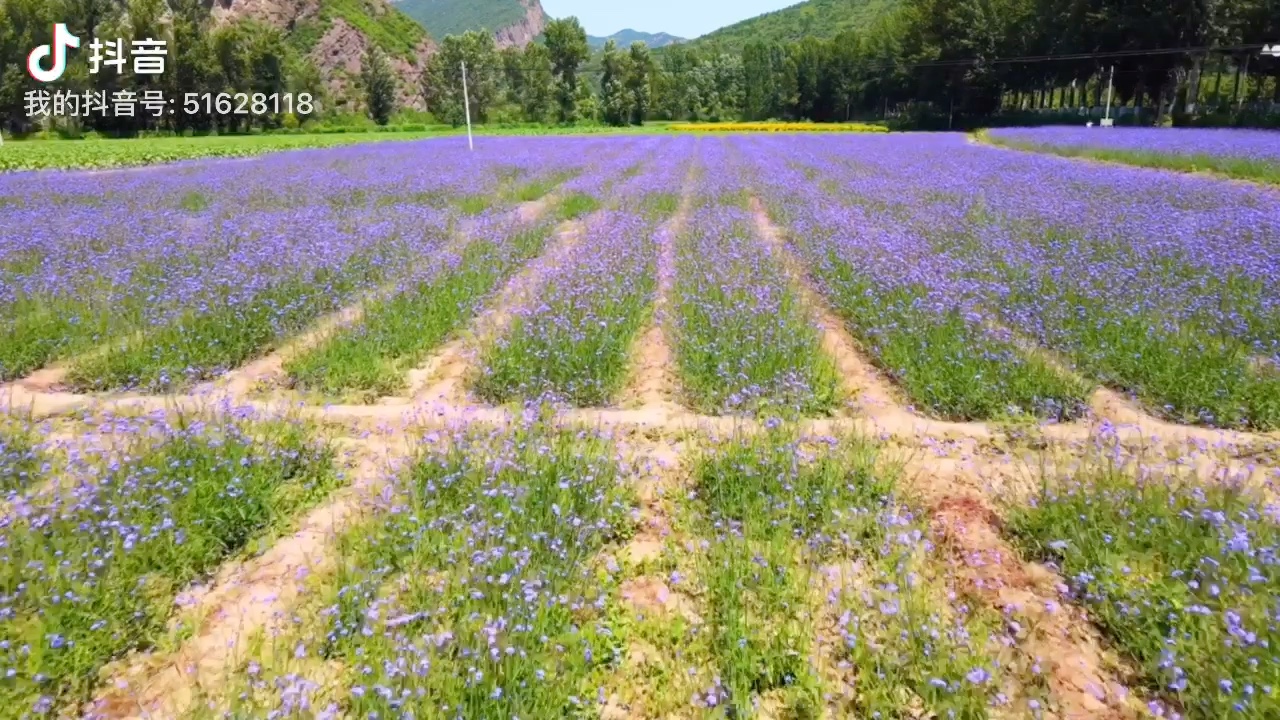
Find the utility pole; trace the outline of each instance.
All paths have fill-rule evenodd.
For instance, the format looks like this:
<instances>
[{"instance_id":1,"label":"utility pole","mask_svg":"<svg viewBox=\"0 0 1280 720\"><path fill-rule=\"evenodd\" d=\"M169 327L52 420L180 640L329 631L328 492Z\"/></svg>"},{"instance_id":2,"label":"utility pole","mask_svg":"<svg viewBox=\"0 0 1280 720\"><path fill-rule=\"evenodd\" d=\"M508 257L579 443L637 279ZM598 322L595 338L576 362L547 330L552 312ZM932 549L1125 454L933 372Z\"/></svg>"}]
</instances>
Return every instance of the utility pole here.
<instances>
[{"instance_id":1,"label":"utility pole","mask_svg":"<svg viewBox=\"0 0 1280 720\"><path fill-rule=\"evenodd\" d=\"M1236 93L1237 104L1236 111L1237 113L1241 111L1246 98L1245 97L1247 93L1241 91L1241 78L1243 78L1244 84L1247 86L1249 69L1249 63L1252 56L1246 56L1243 65L1243 76L1238 68L1237 74Z\"/></svg>"},{"instance_id":2,"label":"utility pole","mask_svg":"<svg viewBox=\"0 0 1280 720\"><path fill-rule=\"evenodd\" d=\"M1103 123L1103 127L1111 126L1113 123L1109 115L1113 91L1114 71L1114 65L1111 65L1107 89L1106 108Z\"/></svg>"},{"instance_id":3,"label":"utility pole","mask_svg":"<svg viewBox=\"0 0 1280 720\"><path fill-rule=\"evenodd\" d=\"M467 77L465 61L461 62L462 79L464 95L464 105L466 117L468 145L470 151L474 150L471 121L469 109L469 98L467 84Z\"/></svg>"}]
</instances>

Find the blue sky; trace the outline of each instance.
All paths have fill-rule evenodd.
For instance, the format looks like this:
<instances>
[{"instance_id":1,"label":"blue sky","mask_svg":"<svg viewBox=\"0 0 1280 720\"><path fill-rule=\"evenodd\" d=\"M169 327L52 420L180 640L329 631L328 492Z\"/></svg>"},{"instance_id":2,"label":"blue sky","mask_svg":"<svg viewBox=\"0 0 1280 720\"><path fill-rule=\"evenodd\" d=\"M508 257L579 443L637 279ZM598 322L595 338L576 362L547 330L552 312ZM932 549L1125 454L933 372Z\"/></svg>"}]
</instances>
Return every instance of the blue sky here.
<instances>
[{"instance_id":1,"label":"blue sky","mask_svg":"<svg viewBox=\"0 0 1280 720\"><path fill-rule=\"evenodd\" d=\"M554 18L577 16L590 35L607 36L625 28L653 33L665 32L681 37L692 38L744 19L795 4L801 0L542 0L542 4L548 15Z\"/></svg>"}]
</instances>

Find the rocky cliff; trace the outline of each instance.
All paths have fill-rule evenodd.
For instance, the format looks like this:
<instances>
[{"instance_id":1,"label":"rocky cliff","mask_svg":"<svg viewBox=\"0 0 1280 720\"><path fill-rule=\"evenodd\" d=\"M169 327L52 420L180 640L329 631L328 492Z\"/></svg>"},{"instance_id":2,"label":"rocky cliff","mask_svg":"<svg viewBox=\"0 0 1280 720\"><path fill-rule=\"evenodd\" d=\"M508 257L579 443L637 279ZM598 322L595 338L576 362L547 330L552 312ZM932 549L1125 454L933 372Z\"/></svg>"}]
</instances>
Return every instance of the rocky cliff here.
<instances>
[{"instance_id":1,"label":"rocky cliff","mask_svg":"<svg viewBox=\"0 0 1280 720\"><path fill-rule=\"evenodd\" d=\"M396 73L401 107L421 108L420 80L426 63L437 44L431 38L483 28L493 33L498 47L525 46L543 32L548 19L539 0L343 0L215 0L211 12L218 23L247 17L287 32L320 70L332 100L341 109L357 109L360 95L355 90L363 57L371 41L377 43L387 54Z\"/></svg>"},{"instance_id":2,"label":"rocky cliff","mask_svg":"<svg viewBox=\"0 0 1280 720\"><path fill-rule=\"evenodd\" d=\"M512 46L523 47L541 35L547 23L547 17L541 5L540 0L518 0L525 11L524 18L513 24L494 31L497 45L501 48Z\"/></svg>"},{"instance_id":3,"label":"rocky cliff","mask_svg":"<svg viewBox=\"0 0 1280 720\"><path fill-rule=\"evenodd\" d=\"M427 60L436 47L429 35L414 21L385 0L360 0L335 6L326 0L216 0L211 10L216 22L228 22L242 18L249 18L286 31L318 68L324 80L331 99L341 109L354 109L359 96L354 90L360 71L362 59L371 42L375 42L386 52L397 77L400 106L419 108L422 104L419 82Z\"/></svg>"}]
</instances>

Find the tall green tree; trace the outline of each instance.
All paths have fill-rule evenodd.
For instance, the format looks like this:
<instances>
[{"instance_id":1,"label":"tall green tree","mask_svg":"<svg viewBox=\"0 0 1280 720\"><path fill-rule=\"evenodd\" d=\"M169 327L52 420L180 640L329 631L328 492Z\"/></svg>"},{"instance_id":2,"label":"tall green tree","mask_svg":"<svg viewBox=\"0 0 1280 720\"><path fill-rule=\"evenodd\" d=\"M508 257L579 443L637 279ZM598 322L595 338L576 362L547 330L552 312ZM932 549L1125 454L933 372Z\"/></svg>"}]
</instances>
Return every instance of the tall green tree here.
<instances>
[{"instance_id":1,"label":"tall green tree","mask_svg":"<svg viewBox=\"0 0 1280 720\"><path fill-rule=\"evenodd\" d=\"M462 63L466 62L467 78L467 96L473 121L482 123L487 121L495 103L499 98L503 68L492 34L476 31L469 31L463 34L447 36L429 62L422 78L423 88L429 109L439 119L456 127L465 122L466 103L463 96Z\"/></svg>"},{"instance_id":2,"label":"tall green tree","mask_svg":"<svg viewBox=\"0 0 1280 720\"><path fill-rule=\"evenodd\" d=\"M213 91L216 63L212 48L209 42L207 29L212 20L200 0L176 0L173 11L172 24L173 47L168 59L168 65L163 77L166 95L174 100L175 104L184 102L186 93L202 94ZM184 111L170 116L176 130L207 130L212 128L213 116L203 104L197 103L193 113L190 108L184 106Z\"/></svg>"},{"instance_id":3,"label":"tall green tree","mask_svg":"<svg viewBox=\"0 0 1280 720\"><path fill-rule=\"evenodd\" d=\"M643 124L648 114L651 101L652 76L655 68L648 45L641 41L632 42L627 58L625 70L625 85L629 101L630 123L638 126Z\"/></svg>"},{"instance_id":4,"label":"tall green tree","mask_svg":"<svg viewBox=\"0 0 1280 720\"><path fill-rule=\"evenodd\" d=\"M785 58L783 48L777 44L756 41L745 44L742 52L743 68L744 118L751 120L761 120L783 116L783 104L780 92L781 77Z\"/></svg>"},{"instance_id":5,"label":"tall green tree","mask_svg":"<svg viewBox=\"0 0 1280 720\"><path fill-rule=\"evenodd\" d=\"M523 82L520 98L521 111L525 120L531 122L544 122L548 120L552 112L555 99L555 78L550 54L545 46L537 43L532 43L523 50L522 69Z\"/></svg>"},{"instance_id":6,"label":"tall green tree","mask_svg":"<svg viewBox=\"0 0 1280 720\"><path fill-rule=\"evenodd\" d=\"M395 81L385 54L373 43L369 43L361 65L361 77L365 95L367 113L378 125L386 125L394 112L396 101Z\"/></svg>"},{"instance_id":7,"label":"tall green tree","mask_svg":"<svg viewBox=\"0 0 1280 720\"><path fill-rule=\"evenodd\" d=\"M661 71L657 82L654 102L662 117L672 120L690 119L694 117L697 103L697 90L690 82L699 63L699 51L695 48L682 44L667 47L661 57Z\"/></svg>"},{"instance_id":8,"label":"tall green tree","mask_svg":"<svg viewBox=\"0 0 1280 720\"><path fill-rule=\"evenodd\" d=\"M54 10L46 0L6 0L0 3L0 121L10 133L25 133L35 126L26 113L25 96L28 91L38 89L39 84L28 75L26 69L26 57L33 47L51 42L52 28L55 21ZM71 27L72 32L80 32L83 28Z\"/></svg>"},{"instance_id":9,"label":"tall green tree","mask_svg":"<svg viewBox=\"0 0 1280 720\"><path fill-rule=\"evenodd\" d=\"M558 117L561 122L572 122L577 119L577 104L579 96L579 81L578 72L579 66L590 56L585 31L576 17L570 17L549 22L544 29L544 41L548 50L556 80L556 98L558 105Z\"/></svg>"},{"instance_id":10,"label":"tall green tree","mask_svg":"<svg viewBox=\"0 0 1280 720\"><path fill-rule=\"evenodd\" d=\"M523 94L524 80L524 53L522 49L516 46L509 46L499 51L499 64L501 68L502 82L502 101L507 104L518 105Z\"/></svg>"},{"instance_id":11,"label":"tall green tree","mask_svg":"<svg viewBox=\"0 0 1280 720\"><path fill-rule=\"evenodd\" d=\"M630 120L629 98L625 85L625 64L623 55L618 49L615 41L611 39L604 45L602 57L602 72L599 99L602 120L607 124L613 126L626 125Z\"/></svg>"}]
</instances>

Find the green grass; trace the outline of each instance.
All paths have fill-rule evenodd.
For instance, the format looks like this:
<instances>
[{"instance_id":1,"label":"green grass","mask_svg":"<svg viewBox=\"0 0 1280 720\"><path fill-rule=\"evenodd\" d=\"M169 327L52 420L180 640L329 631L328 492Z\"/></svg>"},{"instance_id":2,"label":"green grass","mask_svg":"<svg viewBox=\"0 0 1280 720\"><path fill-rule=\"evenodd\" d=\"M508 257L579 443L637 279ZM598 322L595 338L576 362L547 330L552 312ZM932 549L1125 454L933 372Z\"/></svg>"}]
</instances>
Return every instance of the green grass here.
<instances>
[{"instance_id":1,"label":"green grass","mask_svg":"<svg viewBox=\"0 0 1280 720\"><path fill-rule=\"evenodd\" d=\"M1065 157L1084 158L1180 172L1212 172L1236 179L1275 184L1280 184L1280 166L1276 162L1224 156L1171 154L1152 151L1124 150L1078 146L1068 146L1007 139L979 132L978 137L984 142L1025 151L1054 154Z\"/></svg>"},{"instance_id":2,"label":"green grass","mask_svg":"<svg viewBox=\"0 0 1280 720\"><path fill-rule=\"evenodd\" d=\"M513 194L514 201L522 202L530 202L540 200L558 186L576 175L576 172L565 172L538 178L517 186Z\"/></svg>"},{"instance_id":3,"label":"green grass","mask_svg":"<svg viewBox=\"0 0 1280 720\"><path fill-rule=\"evenodd\" d=\"M1172 277L1180 285L1192 284L1221 296L1221 308L1231 308L1230 315L1246 320L1244 333L1222 327L1220 318L1188 316L1176 303L1164 308L1158 302L1125 302L1102 280L1085 277L1061 277L1047 270L1004 268L1002 280L1010 289L999 309L1014 316L1033 317L1042 331L1041 342L1060 351L1084 374L1137 396L1154 413L1177 422L1268 430L1280 428L1280 373L1252 363L1254 341L1275 336L1276 317L1263 317L1249 310L1261 306L1258 291L1230 278L1205 278L1204 282L1187 283L1183 278L1203 275L1188 259L1176 257L1148 258L1123 244L1079 237L1076 233L1034 230L1027 233L1028 243L1048 257L1042 268L1067 267L1074 263L1087 262L1137 268L1138 287L1167 285Z\"/></svg>"},{"instance_id":4,"label":"green grass","mask_svg":"<svg viewBox=\"0 0 1280 720\"><path fill-rule=\"evenodd\" d=\"M878 461L874 445L854 438L807 445L784 429L763 436L727 440L696 451L692 466L694 531L708 540L697 570L711 616L709 629L723 694L720 710L724 717L752 717L765 702L774 706L769 717L901 717L905 706L924 717L980 718L1010 680L1028 681L1005 661L998 614L948 594L950 583L925 540L926 523L910 514L894 497L896 470ZM1015 706L1028 698L1012 696Z\"/></svg>"},{"instance_id":5,"label":"green grass","mask_svg":"<svg viewBox=\"0 0 1280 720\"><path fill-rule=\"evenodd\" d=\"M601 201L594 196L586 193L575 192L570 194L559 203L556 210L557 216L562 220L573 220L581 218L601 208Z\"/></svg>"},{"instance_id":6,"label":"green grass","mask_svg":"<svg viewBox=\"0 0 1280 720\"><path fill-rule=\"evenodd\" d=\"M97 169L156 164L208 157L245 157L271 152L303 148L329 147L364 142L395 140L415 140L440 134L439 133L274 134L235 136L171 137L115 140L46 140L6 141L0 151L0 172L45 169Z\"/></svg>"},{"instance_id":7,"label":"green grass","mask_svg":"<svg viewBox=\"0 0 1280 720\"><path fill-rule=\"evenodd\" d=\"M396 393L405 388L405 373L477 311L483 300L524 263L541 252L552 229L544 225L529 228L512 228L509 236L474 240L459 255L446 261L429 276L409 283L395 296L367 307L363 321L334 335L312 351L286 363L285 369L298 387L337 397L354 390L364 400Z\"/></svg>"},{"instance_id":8,"label":"green grass","mask_svg":"<svg viewBox=\"0 0 1280 720\"><path fill-rule=\"evenodd\" d=\"M388 127L395 132L375 127L360 127L317 128L314 132L184 137L160 137L125 139L43 140L6 140L0 153L0 172L48 169L102 169L160 164L203 158L246 157L280 151L386 141L412 141L433 138L455 137L466 130L445 125L432 125L420 130L410 130L411 125L401 127ZM478 125L473 129L476 136L617 135L668 133L665 123L649 123L643 126L620 128L590 124L579 125L505 124ZM0 208L10 199L0 195ZM87 198L96 203L101 198ZM538 196L520 199L534 200Z\"/></svg>"},{"instance_id":9,"label":"green grass","mask_svg":"<svg viewBox=\"0 0 1280 720\"><path fill-rule=\"evenodd\" d=\"M929 266L926 281L912 278L913 259L899 255L905 252L935 252L932 247L908 250L886 242L877 230L861 242L844 235L851 230L805 226L801 233L790 220L809 211L792 212L794 203L813 203L812 199L794 195L768 199L769 214L788 231L787 244L804 262L809 275L871 360L903 389L915 409L941 419L961 421L1044 419L1059 421L1082 417L1092 385L1054 367L1045 357L1024 352L1014 340L987 326L979 311L966 308L966 297L935 287L941 280L936 265ZM887 215L905 224L898 207L874 206L858 195L822 195L821 201L860 205L867 218ZM815 179L822 171L809 166Z\"/></svg>"},{"instance_id":10,"label":"green grass","mask_svg":"<svg viewBox=\"0 0 1280 720\"><path fill-rule=\"evenodd\" d=\"M146 648L163 634L176 594L266 533L282 528L298 510L326 494L337 483L329 451L310 444L298 427L272 424L251 429L236 426L172 428L161 441L139 440L94 460L80 460L81 486L72 494L41 496L28 513L12 518L3 531L4 563L0 565L0 590L4 611L0 619L0 658L12 674L0 687L0 697L16 716L89 698L104 664L130 650Z\"/></svg>"},{"instance_id":11,"label":"green grass","mask_svg":"<svg viewBox=\"0 0 1280 720\"><path fill-rule=\"evenodd\" d=\"M0 420L0 492L7 494L22 490L38 483L43 476L44 460L35 447L36 441L30 429Z\"/></svg>"},{"instance_id":12,"label":"green grass","mask_svg":"<svg viewBox=\"0 0 1280 720\"><path fill-rule=\"evenodd\" d=\"M653 192L645 195L640 201L638 211L648 220L655 221L674 216L679 209L681 198L677 193L663 192Z\"/></svg>"},{"instance_id":13,"label":"green grass","mask_svg":"<svg viewBox=\"0 0 1280 720\"><path fill-rule=\"evenodd\" d=\"M468 195L455 199L454 204L463 215L470 216L480 215L492 207L495 201L495 197L488 195Z\"/></svg>"},{"instance_id":14,"label":"green grass","mask_svg":"<svg viewBox=\"0 0 1280 720\"><path fill-rule=\"evenodd\" d=\"M580 408L607 404L625 380L633 341L649 317L656 287L657 248L652 228L639 217L624 213L610 213L590 223L570 264L555 269L531 307L518 313L511 327L484 351L472 387L481 398L494 403L551 398Z\"/></svg>"},{"instance_id":15,"label":"green grass","mask_svg":"<svg viewBox=\"0 0 1280 720\"><path fill-rule=\"evenodd\" d=\"M1280 665L1275 660L1280 638L1275 619L1275 602L1280 593L1280 572L1273 560L1280 545L1280 530L1266 501L1230 484L1206 484L1157 471L1140 481L1102 461L1093 461L1071 478L1048 482L1033 504L1009 508L1008 529L1030 559L1057 565L1091 618L1120 651L1132 659L1145 690L1190 720L1231 717L1260 719L1280 716Z\"/></svg>"},{"instance_id":16,"label":"green grass","mask_svg":"<svg viewBox=\"0 0 1280 720\"><path fill-rule=\"evenodd\" d=\"M0 380L10 380L22 377L43 366L51 359L67 351L90 344L91 340L85 333L77 332L73 318L88 314L89 304L80 298L22 298L5 309L7 316L0 319Z\"/></svg>"},{"instance_id":17,"label":"green grass","mask_svg":"<svg viewBox=\"0 0 1280 720\"><path fill-rule=\"evenodd\" d=\"M400 481L395 502L398 509L369 520L342 536L337 547L338 572L317 591L315 621L281 643L279 656L265 660L248 696L273 707L280 702L276 682L290 682L312 657L339 671L333 696L351 716L382 717L553 718L585 713L596 700L596 688L615 663L616 639L607 627L616 581L599 562L600 551L632 530L633 491L613 457L617 449L597 436L526 425L507 433L463 432L450 436L447 447L426 448ZM260 708L245 716L265 716Z\"/></svg>"},{"instance_id":18,"label":"green grass","mask_svg":"<svg viewBox=\"0 0 1280 720\"><path fill-rule=\"evenodd\" d=\"M777 414L792 416L827 414L837 400L837 373L833 359L823 352L818 331L794 287L753 232L750 216L721 207L707 213L695 212L683 237L677 238L676 271L674 290L674 352L687 405L707 414Z\"/></svg>"},{"instance_id":19,"label":"green grass","mask_svg":"<svg viewBox=\"0 0 1280 720\"><path fill-rule=\"evenodd\" d=\"M1237 277L1208 277L1193 259L1172 250L1153 258L1131 246L1128 241L1086 235L1068 228L1046 228L1038 222L1019 222L988 212L981 203L967 212L963 224L949 228L920 228L936 252L959 261L959 267L980 268L961 275L980 284L997 283L1007 289L987 311L1013 325L1024 323L1039 329L1035 340L1058 351L1084 375L1137 396L1154 413L1182 423L1269 430L1280 427L1280 375L1252 363L1253 349L1275 338L1280 318L1262 312L1264 292L1258 283ZM1059 268L1082 266L1134 268L1133 287L1189 287L1221 299L1195 315L1186 313L1174 293L1144 300L1112 285L1112 278L1058 272ZM1008 232L1042 259L1034 264L1012 263L994 253L986 237ZM1239 328L1222 327L1222 313L1240 321Z\"/></svg>"},{"instance_id":20,"label":"green grass","mask_svg":"<svg viewBox=\"0 0 1280 720\"><path fill-rule=\"evenodd\" d=\"M1071 358L1087 375L1135 394L1153 412L1176 422L1224 427L1244 427L1265 431L1280 428L1280 371L1253 364L1249 346L1234 339L1192 327L1179 327L1153 312L1128 315L1095 299L1067 292L1062 294L1079 300L1074 308L1087 308L1087 314L1064 314L1048 328L1050 340L1055 346L1071 348Z\"/></svg>"}]
</instances>

